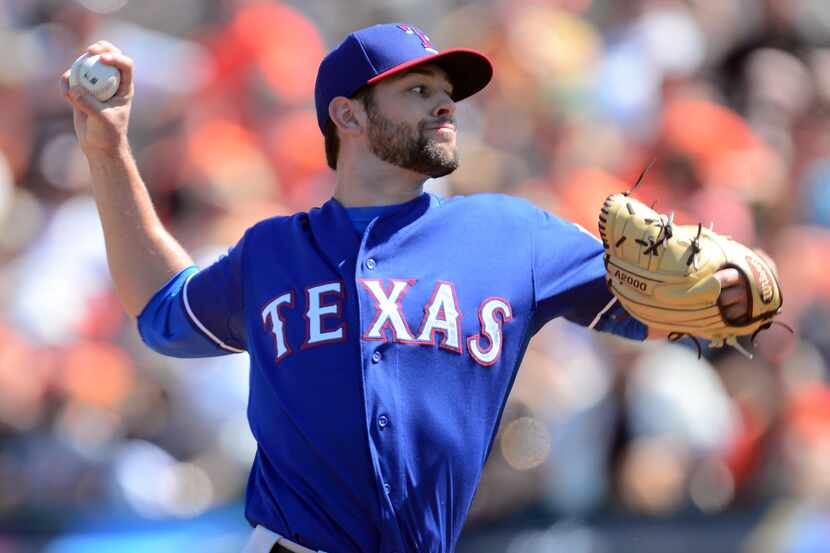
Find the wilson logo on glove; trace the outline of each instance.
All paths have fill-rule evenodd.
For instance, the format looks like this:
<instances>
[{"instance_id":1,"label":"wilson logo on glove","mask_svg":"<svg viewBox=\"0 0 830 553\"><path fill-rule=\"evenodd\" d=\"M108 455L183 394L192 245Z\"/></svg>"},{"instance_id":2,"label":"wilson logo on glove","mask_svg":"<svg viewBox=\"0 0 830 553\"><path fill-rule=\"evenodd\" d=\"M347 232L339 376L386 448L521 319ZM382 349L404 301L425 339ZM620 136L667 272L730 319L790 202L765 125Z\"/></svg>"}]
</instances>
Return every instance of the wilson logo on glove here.
<instances>
[{"instance_id":1,"label":"wilson logo on glove","mask_svg":"<svg viewBox=\"0 0 830 553\"><path fill-rule=\"evenodd\" d=\"M747 263L751 269L756 283L760 291L760 298L763 303L767 305L771 303L774 297L773 277L770 274L767 268L763 265L759 259L755 257L747 256L746 259Z\"/></svg>"}]
</instances>

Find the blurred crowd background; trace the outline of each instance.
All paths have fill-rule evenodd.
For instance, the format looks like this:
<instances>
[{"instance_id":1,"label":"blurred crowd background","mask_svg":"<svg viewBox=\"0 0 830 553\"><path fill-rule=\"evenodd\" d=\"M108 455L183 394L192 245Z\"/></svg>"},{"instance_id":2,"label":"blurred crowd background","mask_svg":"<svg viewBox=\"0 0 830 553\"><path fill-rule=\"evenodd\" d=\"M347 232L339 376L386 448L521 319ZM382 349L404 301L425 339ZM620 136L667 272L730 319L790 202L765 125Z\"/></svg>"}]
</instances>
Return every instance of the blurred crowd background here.
<instances>
[{"instance_id":1,"label":"blurred crowd background","mask_svg":"<svg viewBox=\"0 0 830 553\"><path fill-rule=\"evenodd\" d=\"M247 356L187 361L164 358L145 348L112 291L87 165L73 134L71 111L60 94L58 78L88 44L110 39L136 60L136 93L130 131L132 148L163 220L202 265L211 262L258 219L321 205L334 191L311 101L316 70L323 55L350 31L376 22L405 21L421 26L439 47L464 46L484 50L496 63L495 79L485 91L459 105L461 169L427 186L444 195L494 191L519 195L596 233L597 209L607 194L626 189L651 160L656 160L637 196L685 224L701 222L769 253L777 262L785 296L783 320L795 329L795 336L777 326L759 336L752 361L733 350L705 350L700 360L692 344L632 343L555 321L532 340L460 544L459 553L828 553L830 547L830 4L825 0L282 0L0 0L0 553L238 551L247 531L242 515L242 494L254 447L246 424Z\"/></svg>"}]
</instances>

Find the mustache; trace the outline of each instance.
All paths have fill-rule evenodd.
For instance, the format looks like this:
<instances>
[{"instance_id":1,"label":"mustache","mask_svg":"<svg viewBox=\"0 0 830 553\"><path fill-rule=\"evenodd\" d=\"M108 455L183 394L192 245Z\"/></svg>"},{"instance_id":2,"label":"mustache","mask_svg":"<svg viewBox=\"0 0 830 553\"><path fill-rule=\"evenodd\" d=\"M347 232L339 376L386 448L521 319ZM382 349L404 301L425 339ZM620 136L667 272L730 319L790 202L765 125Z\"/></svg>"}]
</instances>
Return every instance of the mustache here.
<instances>
[{"instance_id":1,"label":"mustache","mask_svg":"<svg viewBox=\"0 0 830 553\"><path fill-rule=\"evenodd\" d=\"M422 121L419 125L419 130L423 130L429 127L435 127L449 124L453 126L453 127L457 127L456 121L454 117L446 117L433 120L426 121Z\"/></svg>"}]
</instances>

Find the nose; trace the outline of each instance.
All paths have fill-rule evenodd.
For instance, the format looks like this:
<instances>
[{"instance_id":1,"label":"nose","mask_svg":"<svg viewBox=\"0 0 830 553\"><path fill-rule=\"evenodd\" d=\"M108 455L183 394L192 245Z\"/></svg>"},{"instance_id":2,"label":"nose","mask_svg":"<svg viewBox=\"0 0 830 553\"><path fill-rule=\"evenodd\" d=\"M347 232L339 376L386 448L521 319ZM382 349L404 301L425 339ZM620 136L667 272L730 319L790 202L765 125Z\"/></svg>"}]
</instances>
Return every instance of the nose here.
<instances>
[{"instance_id":1,"label":"nose","mask_svg":"<svg viewBox=\"0 0 830 553\"><path fill-rule=\"evenodd\" d=\"M444 119L452 119L456 109L456 105L450 96L442 92L441 99L435 107L432 114L434 117Z\"/></svg>"}]
</instances>

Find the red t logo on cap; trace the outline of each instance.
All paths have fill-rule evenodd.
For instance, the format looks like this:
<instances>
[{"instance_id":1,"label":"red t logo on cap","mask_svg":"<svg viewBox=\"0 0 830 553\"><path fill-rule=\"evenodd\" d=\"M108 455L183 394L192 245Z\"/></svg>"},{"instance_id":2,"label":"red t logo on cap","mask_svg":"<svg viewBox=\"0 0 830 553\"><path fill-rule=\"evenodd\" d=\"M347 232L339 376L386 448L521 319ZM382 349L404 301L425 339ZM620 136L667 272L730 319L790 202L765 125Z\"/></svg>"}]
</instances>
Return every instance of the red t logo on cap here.
<instances>
[{"instance_id":1,"label":"red t logo on cap","mask_svg":"<svg viewBox=\"0 0 830 553\"><path fill-rule=\"evenodd\" d=\"M413 26L406 24L401 24L397 27L404 31L408 34L414 34L418 36L421 41L424 48L430 50L435 51L437 54L437 49L432 45L428 36L424 34L421 30Z\"/></svg>"}]
</instances>

